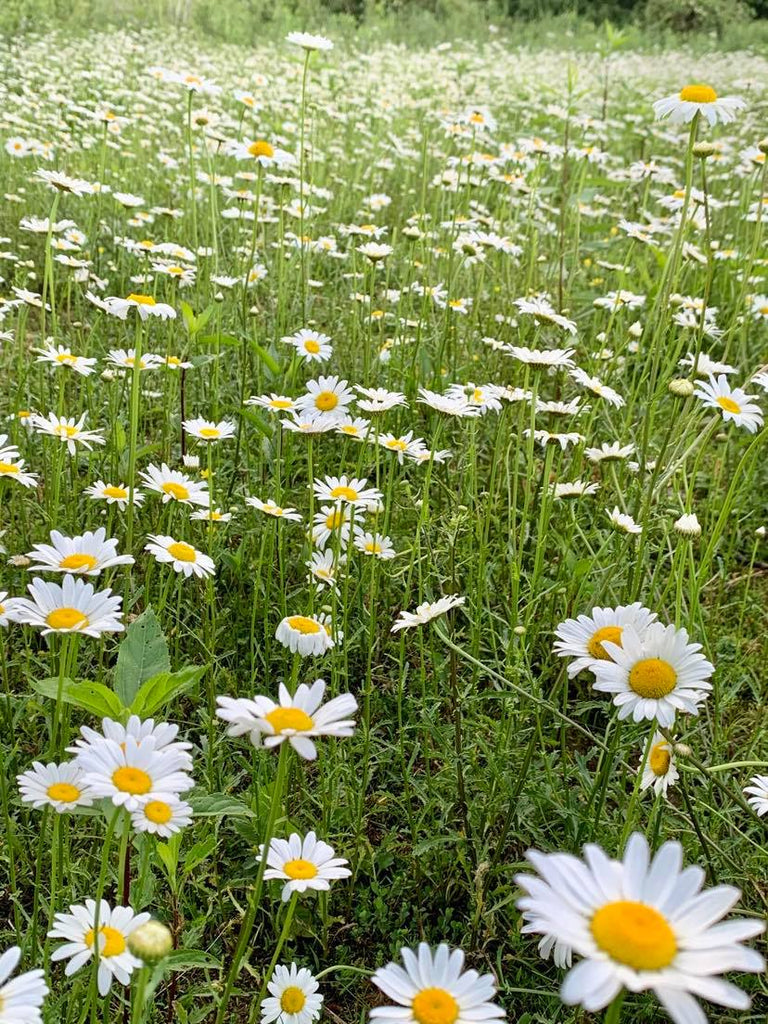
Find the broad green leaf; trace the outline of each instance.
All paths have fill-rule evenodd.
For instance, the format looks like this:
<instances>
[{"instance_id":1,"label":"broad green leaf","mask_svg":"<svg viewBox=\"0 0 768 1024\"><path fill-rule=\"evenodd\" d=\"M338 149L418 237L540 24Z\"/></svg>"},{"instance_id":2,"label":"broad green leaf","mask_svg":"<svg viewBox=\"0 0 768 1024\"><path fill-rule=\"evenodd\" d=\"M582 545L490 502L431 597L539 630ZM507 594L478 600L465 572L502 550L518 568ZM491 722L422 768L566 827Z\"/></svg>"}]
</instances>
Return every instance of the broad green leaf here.
<instances>
[{"instance_id":1,"label":"broad green leaf","mask_svg":"<svg viewBox=\"0 0 768 1024\"><path fill-rule=\"evenodd\" d=\"M183 300L180 305L182 314L186 329L189 334L193 334L196 329L197 321L191 306Z\"/></svg>"},{"instance_id":2,"label":"broad green leaf","mask_svg":"<svg viewBox=\"0 0 768 1024\"><path fill-rule=\"evenodd\" d=\"M150 999L165 975L172 972L179 972L196 969L201 970L221 970L221 962L210 954L200 950L181 949L172 951L168 956L155 967L148 982L145 994L146 998ZM180 1004L176 1004L176 1010L179 1009Z\"/></svg>"},{"instance_id":3,"label":"broad green leaf","mask_svg":"<svg viewBox=\"0 0 768 1024\"><path fill-rule=\"evenodd\" d=\"M164 866L172 885L175 885L175 880L178 864L182 833L178 832L165 842L158 842L155 846L155 852Z\"/></svg>"},{"instance_id":4,"label":"broad green leaf","mask_svg":"<svg viewBox=\"0 0 768 1024\"><path fill-rule=\"evenodd\" d=\"M62 701L67 704L78 707L99 718L108 717L119 720L125 716L126 710L117 695L105 685L88 681L75 681L67 678L63 680ZM57 700L59 681L55 676L38 681L32 681L32 686L35 691L43 696Z\"/></svg>"},{"instance_id":5,"label":"broad green leaf","mask_svg":"<svg viewBox=\"0 0 768 1024\"><path fill-rule=\"evenodd\" d=\"M126 635L119 648L114 677L114 689L121 701L127 706L131 706L134 701L142 683L161 673L167 673L170 669L168 646L155 613L150 606L128 628Z\"/></svg>"},{"instance_id":6,"label":"broad green leaf","mask_svg":"<svg viewBox=\"0 0 768 1024\"><path fill-rule=\"evenodd\" d=\"M203 817L207 816L216 817L228 816L247 817L255 817L254 813L246 803L235 797L222 793L215 792L196 795L189 795L185 797L192 807L195 817Z\"/></svg>"},{"instance_id":7,"label":"broad green leaf","mask_svg":"<svg viewBox=\"0 0 768 1024\"><path fill-rule=\"evenodd\" d=\"M146 680L135 695L131 704L130 711L142 717L149 717L169 702L174 698L190 690L200 681L206 670L206 666L187 666L176 672L163 671Z\"/></svg>"},{"instance_id":8,"label":"broad green leaf","mask_svg":"<svg viewBox=\"0 0 768 1024\"><path fill-rule=\"evenodd\" d=\"M258 357L269 369L275 375L279 374L280 370L280 366L272 355L262 346L252 339L250 342L251 347Z\"/></svg>"},{"instance_id":9,"label":"broad green leaf","mask_svg":"<svg viewBox=\"0 0 768 1024\"><path fill-rule=\"evenodd\" d=\"M242 341L233 335L217 333L202 336L197 340L204 345L223 345L233 347L240 346Z\"/></svg>"}]
</instances>

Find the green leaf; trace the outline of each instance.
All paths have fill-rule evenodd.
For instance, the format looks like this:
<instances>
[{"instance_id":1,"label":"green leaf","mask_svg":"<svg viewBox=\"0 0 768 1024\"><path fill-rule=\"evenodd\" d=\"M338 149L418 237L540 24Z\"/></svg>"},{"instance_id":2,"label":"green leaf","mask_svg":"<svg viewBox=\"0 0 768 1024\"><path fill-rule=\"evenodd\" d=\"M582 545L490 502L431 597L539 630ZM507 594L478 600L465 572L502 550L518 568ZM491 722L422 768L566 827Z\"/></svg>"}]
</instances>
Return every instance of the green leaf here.
<instances>
[{"instance_id":1,"label":"green leaf","mask_svg":"<svg viewBox=\"0 0 768 1024\"><path fill-rule=\"evenodd\" d=\"M240 346L242 341L233 335L217 333L203 336L198 339L200 343L207 345L223 345L233 347Z\"/></svg>"},{"instance_id":2,"label":"green leaf","mask_svg":"<svg viewBox=\"0 0 768 1024\"><path fill-rule=\"evenodd\" d=\"M255 817L254 813L246 803L232 796L223 793L215 792L213 793L203 793L198 795L190 794L186 798L192 807L195 817L203 817L207 816L214 817L230 816L243 817Z\"/></svg>"},{"instance_id":3,"label":"green leaf","mask_svg":"<svg viewBox=\"0 0 768 1024\"><path fill-rule=\"evenodd\" d=\"M170 671L170 662L168 646L155 613L150 606L128 628L126 635L119 648L114 678L114 690L124 705L131 706L142 683L159 674Z\"/></svg>"},{"instance_id":4,"label":"green leaf","mask_svg":"<svg viewBox=\"0 0 768 1024\"><path fill-rule=\"evenodd\" d=\"M131 712L143 717L149 717L174 698L190 690L200 681L206 670L207 666L187 666L176 672L163 671L146 680L135 695L130 707Z\"/></svg>"},{"instance_id":5,"label":"green leaf","mask_svg":"<svg viewBox=\"0 0 768 1024\"><path fill-rule=\"evenodd\" d=\"M269 370L275 375L280 374L280 366L272 355L263 347L253 340L250 340L251 347L261 361L265 363Z\"/></svg>"},{"instance_id":6,"label":"green leaf","mask_svg":"<svg viewBox=\"0 0 768 1024\"><path fill-rule=\"evenodd\" d=\"M195 844L187 853L184 859L184 873L187 874L191 872L204 861L209 857L216 847L217 843L217 839L215 835L210 835L205 839Z\"/></svg>"},{"instance_id":7,"label":"green leaf","mask_svg":"<svg viewBox=\"0 0 768 1024\"><path fill-rule=\"evenodd\" d=\"M182 314L186 329L189 334L193 334L196 329L197 321L191 306L183 300L180 305Z\"/></svg>"},{"instance_id":8,"label":"green leaf","mask_svg":"<svg viewBox=\"0 0 768 1024\"><path fill-rule=\"evenodd\" d=\"M88 681L76 681L66 678L63 680L62 701L67 704L78 707L99 718L108 717L119 720L124 717L126 710L117 695L105 685ZM32 687L38 694L56 700L58 695L59 679L54 676L38 681L32 681Z\"/></svg>"},{"instance_id":9,"label":"green leaf","mask_svg":"<svg viewBox=\"0 0 768 1024\"><path fill-rule=\"evenodd\" d=\"M178 832L165 842L158 842L155 846L155 851L165 868L172 886L174 886L176 873L178 865L182 833Z\"/></svg>"},{"instance_id":10,"label":"green leaf","mask_svg":"<svg viewBox=\"0 0 768 1024\"><path fill-rule=\"evenodd\" d=\"M210 954L200 950L181 949L172 951L168 956L155 967L149 979L145 992L145 997L149 1000L166 974L172 972L179 972L196 969L221 970L221 962ZM178 1002L175 1007L175 1013L181 1007Z\"/></svg>"}]
</instances>

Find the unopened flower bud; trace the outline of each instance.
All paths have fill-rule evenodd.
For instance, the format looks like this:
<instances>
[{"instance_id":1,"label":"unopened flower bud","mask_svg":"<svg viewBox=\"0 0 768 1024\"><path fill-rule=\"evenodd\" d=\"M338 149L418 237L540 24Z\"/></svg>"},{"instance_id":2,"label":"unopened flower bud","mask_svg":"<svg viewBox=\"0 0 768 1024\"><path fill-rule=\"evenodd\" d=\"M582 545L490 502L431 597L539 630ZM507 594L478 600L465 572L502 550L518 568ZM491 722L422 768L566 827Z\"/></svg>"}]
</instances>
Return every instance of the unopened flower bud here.
<instances>
[{"instance_id":1,"label":"unopened flower bud","mask_svg":"<svg viewBox=\"0 0 768 1024\"><path fill-rule=\"evenodd\" d=\"M674 747L674 752L679 756L684 758L689 757L692 753L691 747L686 744L681 743L677 743Z\"/></svg>"},{"instance_id":2,"label":"unopened flower bud","mask_svg":"<svg viewBox=\"0 0 768 1024\"><path fill-rule=\"evenodd\" d=\"M525 626L520 625L513 628L513 633L518 636L522 636L525 634L526 630Z\"/></svg>"},{"instance_id":3,"label":"unopened flower bud","mask_svg":"<svg viewBox=\"0 0 768 1024\"><path fill-rule=\"evenodd\" d=\"M171 932L167 926L156 920L150 920L131 933L127 940L130 951L145 964L151 966L156 964L163 960L173 950L173 940Z\"/></svg>"},{"instance_id":4,"label":"unopened flower bud","mask_svg":"<svg viewBox=\"0 0 768 1024\"><path fill-rule=\"evenodd\" d=\"M701 526L695 513L688 513L681 516L675 521L674 526L675 530L683 535L692 537L700 535L702 531Z\"/></svg>"},{"instance_id":5,"label":"unopened flower bud","mask_svg":"<svg viewBox=\"0 0 768 1024\"><path fill-rule=\"evenodd\" d=\"M768 155L768 137L758 140L757 147L762 154Z\"/></svg>"},{"instance_id":6,"label":"unopened flower bud","mask_svg":"<svg viewBox=\"0 0 768 1024\"><path fill-rule=\"evenodd\" d=\"M683 378L675 378L670 381L668 385L668 389L671 393L681 397L690 397L694 392L694 385L689 379Z\"/></svg>"},{"instance_id":7,"label":"unopened flower bud","mask_svg":"<svg viewBox=\"0 0 768 1024\"><path fill-rule=\"evenodd\" d=\"M693 151L694 156L705 159L711 156L716 152L715 147L711 142L702 141L694 144Z\"/></svg>"}]
</instances>

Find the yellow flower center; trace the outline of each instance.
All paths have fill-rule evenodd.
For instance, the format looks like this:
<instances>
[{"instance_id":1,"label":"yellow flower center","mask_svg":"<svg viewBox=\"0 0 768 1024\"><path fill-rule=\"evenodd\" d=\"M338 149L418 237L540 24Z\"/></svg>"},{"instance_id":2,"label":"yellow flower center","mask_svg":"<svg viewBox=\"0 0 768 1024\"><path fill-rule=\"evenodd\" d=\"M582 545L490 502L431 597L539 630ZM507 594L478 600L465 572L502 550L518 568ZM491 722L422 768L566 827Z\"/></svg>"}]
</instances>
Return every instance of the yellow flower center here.
<instances>
[{"instance_id":1,"label":"yellow flower center","mask_svg":"<svg viewBox=\"0 0 768 1024\"><path fill-rule=\"evenodd\" d=\"M340 527L344 521L344 516L340 509L328 515L325 520L325 526L330 530L334 530Z\"/></svg>"},{"instance_id":2,"label":"yellow flower center","mask_svg":"<svg viewBox=\"0 0 768 1024\"><path fill-rule=\"evenodd\" d=\"M340 427L341 432L351 436L358 436L359 432L358 428L353 424L345 424Z\"/></svg>"},{"instance_id":3,"label":"yellow flower center","mask_svg":"<svg viewBox=\"0 0 768 1024\"><path fill-rule=\"evenodd\" d=\"M190 493L187 487L177 482L170 481L162 484L162 491L177 500L185 500L189 498Z\"/></svg>"},{"instance_id":4,"label":"yellow flower center","mask_svg":"<svg viewBox=\"0 0 768 1024\"><path fill-rule=\"evenodd\" d=\"M47 796L52 800L58 802L74 802L80 798L81 792L77 787L68 783L59 782L51 785L47 788Z\"/></svg>"},{"instance_id":5,"label":"yellow flower center","mask_svg":"<svg viewBox=\"0 0 768 1024\"><path fill-rule=\"evenodd\" d=\"M680 101L702 104L714 103L717 99L717 94L714 89L710 86L702 84L692 84L684 87L679 94Z\"/></svg>"},{"instance_id":6,"label":"yellow flower center","mask_svg":"<svg viewBox=\"0 0 768 1024\"><path fill-rule=\"evenodd\" d=\"M184 268L177 266L171 266L166 268L166 272L170 275L183 275L184 271Z\"/></svg>"},{"instance_id":7,"label":"yellow flower center","mask_svg":"<svg viewBox=\"0 0 768 1024\"><path fill-rule=\"evenodd\" d=\"M0 473L7 474L18 474L20 471L19 466L9 463L4 462L0 462Z\"/></svg>"},{"instance_id":8,"label":"yellow flower center","mask_svg":"<svg viewBox=\"0 0 768 1024\"><path fill-rule=\"evenodd\" d=\"M280 998L280 1006L282 1011L289 1014L295 1014L300 1013L304 1006L306 1001L304 994L301 989L295 986L290 986L285 989Z\"/></svg>"},{"instance_id":9,"label":"yellow flower center","mask_svg":"<svg viewBox=\"0 0 768 1024\"><path fill-rule=\"evenodd\" d=\"M615 961L636 970L654 971L663 969L671 964L677 952L677 945L674 933L664 916L652 907L636 901L619 901L605 904L594 915L591 922L592 934L599 948Z\"/></svg>"},{"instance_id":10,"label":"yellow flower center","mask_svg":"<svg viewBox=\"0 0 768 1024\"><path fill-rule=\"evenodd\" d=\"M278 409L291 409L293 406L293 401L290 399L274 399L269 402L271 408Z\"/></svg>"},{"instance_id":11,"label":"yellow flower center","mask_svg":"<svg viewBox=\"0 0 768 1024\"><path fill-rule=\"evenodd\" d=\"M248 148L248 152L255 158L261 157L272 158L274 155L274 149L271 144L263 140L259 140L252 143Z\"/></svg>"},{"instance_id":12,"label":"yellow flower center","mask_svg":"<svg viewBox=\"0 0 768 1024\"><path fill-rule=\"evenodd\" d=\"M153 306L156 305L156 301L153 297L141 294L132 293L127 296L127 300L141 305Z\"/></svg>"},{"instance_id":13,"label":"yellow flower center","mask_svg":"<svg viewBox=\"0 0 768 1024\"><path fill-rule=\"evenodd\" d=\"M99 929L100 934L106 939L103 947L99 953L100 957L111 957L121 955L126 949L126 945L125 938L118 930L108 926L101 926ZM90 929L86 934L84 938L85 945L95 949L95 934L94 929Z\"/></svg>"},{"instance_id":14,"label":"yellow flower center","mask_svg":"<svg viewBox=\"0 0 768 1024\"><path fill-rule=\"evenodd\" d=\"M300 616L292 616L287 619L288 624L290 628L305 635L317 634L321 629L321 625L311 618L298 615Z\"/></svg>"},{"instance_id":15,"label":"yellow flower center","mask_svg":"<svg viewBox=\"0 0 768 1024\"><path fill-rule=\"evenodd\" d=\"M677 680L677 674L672 666L666 661L656 658L649 658L638 661L629 672L629 684L632 690L641 697L648 699L660 699L672 691L675 687Z\"/></svg>"},{"instance_id":16,"label":"yellow flower center","mask_svg":"<svg viewBox=\"0 0 768 1024\"><path fill-rule=\"evenodd\" d=\"M324 412L333 410L338 404L338 396L332 391L324 391L317 394L315 401L316 408Z\"/></svg>"},{"instance_id":17,"label":"yellow flower center","mask_svg":"<svg viewBox=\"0 0 768 1024\"><path fill-rule=\"evenodd\" d=\"M386 441L386 445L387 447L393 450L404 451L407 447L407 442L401 439L394 439Z\"/></svg>"},{"instance_id":18,"label":"yellow flower center","mask_svg":"<svg viewBox=\"0 0 768 1024\"><path fill-rule=\"evenodd\" d=\"M206 438L218 438L220 435L220 430L217 428L208 427L202 427L199 431L200 436Z\"/></svg>"},{"instance_id":19,"label":"yellow flower center","mask_svg":"<svg viewBox=\"0 0 768 1024\"><path fill-rule=\"evenodd\" d=\"M196 551L192 546L183 542L174 542L168 546L167 550L176 560L186 562L196 562Z\"/></svg>"},{"instance_id":20,"label":"yellow flower center","mask_svg":"<svg viewBox=\"0 0 768 1024\"><path fill-rule=\"evenodd\" d=\"M365 551L371 554L377 554L381 553L383 549L381 545L374 541L366 542L364 546Z\"/></svg>"},{"instance_id":21,"label":"yellow flower center","mask_svg":"<svg viewBox=\"0 0 768 1024\"><path fill-rule=\"evenodd\" d=\"M92 569L98 564L97 559L90 555L86 554L72 554L62 559L59 564L60 569L72 570L76 571L84 569L88 570Z\"/></svg>"},{"instance_id":22,"label":"yellow flower center","mask_svg":"<svg viewBox=\"0 0 768 1024\"><path fill-rule=\"evenodd\" d=\"M673 198L679 200L683 200L685 197L685 190L675 190L673 194Z\"/></svg>"},{"instance_id":23,"label":"yellow flower center","mask_svg":"<svg viewBox=\"0 0 768 1024\"><path fill-rule=\"evenodd\" d=\"M132 795L143 795L149 792L152 787L152 781L149 775L141 769L129 766L123 766L113 771L112 780L116 788L122 792L128 793Z\"/></svg>"},{"instance_id":24,"label":"yellow flower center","mask_svg":"<svg viewBox=\"0 0 768 1024\"><path fill-rule=\"evenodd\" d=\"M55 432L59 437L70 438L76 437L78 433L78 427L60 424L56 427Z\"/></svg>"},{"instance_id":25,"label":"yellow flower center","mask_svg":"<svg viewBox=\"0 0 768 1024\"><path fill-rule=\"evenodd\" d=\"M75 357L70 353L59 353L56 357L56 362L62 363L71 364L75 362Z\"/></svg>"},{"instance_id":26,"label":"yellow flower center","mask_svg":"<svg viewBox=\"0 0 768 1024\"><path fill-rule=\"evenodd\" d=\"M759 308L758 312L762 315L764 316L768 316L768 305Z\"/></svg>"},{"instance_id":27,"label":"yellow flower center","mask_svg":"<svg viewBox=\"0 0 768 1024\"><path fill-rule=\"evenodd\" d=\"M350 501L356 501L358 498L358 492L354 489L350 487L341 485L331 489L330 496L335 499L344 499Z\"/></svg>"},{"instance_id":28,"label":"yellow flower center","mask_svg":"<svg viewBox=\"0 0 768 1024\"><path fill-rule=\"evenodd\" d=\"M280 734L287 730L298 732L305 732L313 728L314 724L312 717L301 709L290 707L278 707L264 716L273 728L275 734Z\"/></svg>"},{"instance_id":29,"label":"yellow flower center","mask_svg":"<svg viewBox=\"0 0 768 1024\"><path fill-rule=\"evenodd\" d=\"M312 339L306 339L304 342L304 346L305 350L311 354L316 354L320 352L320 344L316 340Z\"/></svg>"},{"instance_id":30,"label":"yellow flower center","mask_svg":"<svg viewBox=\"0 0 768 1024\"><path fill-rule=\"evenodd\" d=\"M172 810L169 804L163 801L157 800L148 802L144 808L145 817L150 821L156 824L165 824L171 820L172 816Z\"/></svg>"},{"instance_id":31,"label":"yellow flower center","mask_svg":"<svg viewBox=\"0 0 768 1024\"><path fill-rule=\"evenodd\" d=\"M731 398L724 396L719 396L716 400L718 405L725 411L736 414L741 413L741 406Z\"/></svg>"},{"instance_id":32,"label":"yellow flower center","mask_svg":"<svg viewBox=\"0 0 768 1024\"><path fill-rule=\"evenodd\" d=\"M298 858L286 862L283 867L284 872L292 879L299 879L303 880L313 878L317 876L318 870L315 864L308 860L302 858Z\"/></svg>"},{"instance_id":33,"label":"yellow flower center","mask_svg":"<svg viewBox=\"0 0 768 1024\"><path fill-rule=\"evenodd\" d=\"M671 756L669 746L665 741L654 745L650 753L649 759L649 763L652 773L658 777L662 777L668 774L671 761Z\"/></svg>"},{"instance_id":34,"label":"yellow flower center","mask_svg":"<svg viewBox=\"0 0 768 1024\"><path fill-rule=\"evenodd\" d=\"M443 988L431 987L420 990L412 1000L412 1013L418 1024L454 1024L459 1014L459 1007L455 998Z\"/></svg>"},{"instance_id":35,"label":"yellow flower center","mask_svg":"<svg viewBox=\"0 0 768 1024\"><path fill-rule=\"evenodd\" d=\"M88 619L79 609L71 607L64 607L56 609L48 614L46 618L46 624L55 630L62 630L77 629L88 625Z\"/></svg>"},{"instance_id":36,"label":"yellow flower center","mask_svg":"<svg viewBox=\"0 0 768 1024\"><path fill-rule=\"evenodd\" d=\"M110 485L104 488L104 495L111 498L120 499L125 499L129 496L129 492L126 489Z\"/></svg>"},{"instance_id":37,"label":"yellow flower center","mask_svg":"<svg viewBox=\"0 0 768 1024\"><path fill-rule=\"evenodd\" d=\"M614 626L604 626L595 631L587 644L587 650L592 657L601 660L612 660L610 656L603 646L603 642L607 641L621 646L622 627L613 625Z\"/></svg>"}]
</instances>

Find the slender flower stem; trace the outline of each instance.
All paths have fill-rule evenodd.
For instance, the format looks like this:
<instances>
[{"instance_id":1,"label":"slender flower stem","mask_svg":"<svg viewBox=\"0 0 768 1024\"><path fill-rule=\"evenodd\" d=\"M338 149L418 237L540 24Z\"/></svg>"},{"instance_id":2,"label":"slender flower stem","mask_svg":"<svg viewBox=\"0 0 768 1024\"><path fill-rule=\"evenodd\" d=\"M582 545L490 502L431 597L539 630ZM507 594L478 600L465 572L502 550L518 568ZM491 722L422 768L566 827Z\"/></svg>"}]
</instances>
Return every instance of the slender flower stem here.
<instances>
[{"instance_id":1,"label":"slender flower stem","mask_svg":"<svg viewBox=\"0 0 768 1024\"><path fill-rule=\"evenodd\" d=\"M285 943L289 935L299 894L295 890L291 896L284 921L275 950L268 968L264 973L258 997L252 1004L249 1019L249 1024L255 1024L260 1008L266 993L268 984L272 976Z\"/></svg>"}]
</instances>

